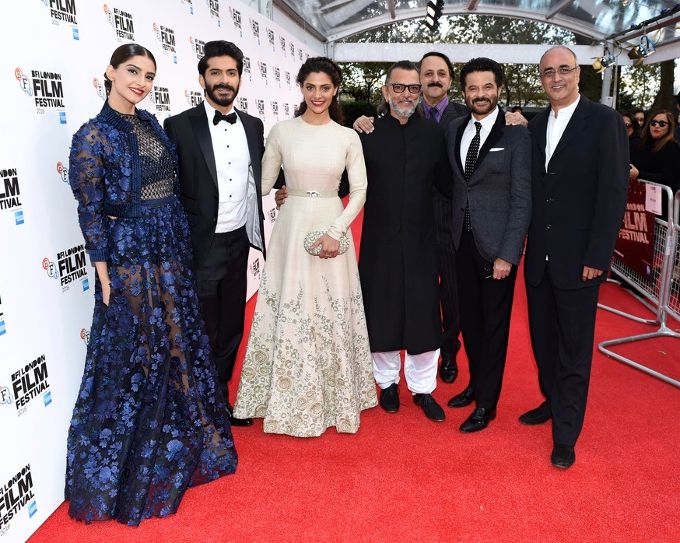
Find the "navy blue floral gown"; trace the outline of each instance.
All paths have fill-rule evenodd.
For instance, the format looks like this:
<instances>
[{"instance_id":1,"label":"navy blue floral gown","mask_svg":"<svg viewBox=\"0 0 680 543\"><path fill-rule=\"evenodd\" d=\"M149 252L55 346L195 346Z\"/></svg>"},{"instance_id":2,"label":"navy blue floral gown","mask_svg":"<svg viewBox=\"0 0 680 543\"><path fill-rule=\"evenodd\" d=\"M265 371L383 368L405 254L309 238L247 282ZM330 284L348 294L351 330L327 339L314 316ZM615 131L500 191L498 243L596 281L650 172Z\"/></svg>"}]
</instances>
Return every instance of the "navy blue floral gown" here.
<instances>
[{"instance_id":1,"label":"navy blue floral gown","mask_svg":"<svg viewBox=\"0 0 680 543\"><path fill-rule=\"evenodd\" d=\"M68 436L66 497L70 502L69 515L83 521L111 519L133 525L150 516L164 516L175 512L186 488L235 472L237 459L223 397L219 397L208 339L201 319L195 285L186 217L177 196L176 164L173 147L152 115L139 109L136 115L126 116L113 111L107 104L99 115L81 127L73 138L69 173L87 249L93 262L107 260L111 283L110 305L103 305L101 284L96 280L94 313L83 378Z\"/></svg>"}]
</instances>

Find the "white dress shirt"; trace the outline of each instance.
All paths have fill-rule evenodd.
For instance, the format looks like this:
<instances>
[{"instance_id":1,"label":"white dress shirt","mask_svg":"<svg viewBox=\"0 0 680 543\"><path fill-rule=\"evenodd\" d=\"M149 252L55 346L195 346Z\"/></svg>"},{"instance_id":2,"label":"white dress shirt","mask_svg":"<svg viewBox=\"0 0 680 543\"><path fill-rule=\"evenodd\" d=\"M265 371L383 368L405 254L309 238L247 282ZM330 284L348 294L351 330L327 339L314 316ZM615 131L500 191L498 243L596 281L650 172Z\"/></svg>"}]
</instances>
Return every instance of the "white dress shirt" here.
<instances>
[{"instance_id":1,"label":"white dress shirt","mask_svg":"<svg viewBox=\"0 0 680 543\"><path fill-rule=\"evenodd\" d=\"M549 162L565 130L567 125L572 117L580 99L580 94L575 101L569 105L560 109L557 113L551 109L548 119L546 132L545 163L545 168L547 172Z\"/></svg>"},{"instance_id":2,"label":"white dress shirt","mask_svg":"<svg viewBox=\"0 0 680 543\"><path fill-rule=\"evenodd\" d=\"M205 99L204 104L209 125L216 165L218 182L219 200L216 233L230 232L239 228L246 224L247 216L247 201L248 175L250 163L250 155L245 130L238 115L236 123L231 124L223 120L214 126L213 121L215 110Z\"/></svg>"},{"instance_id":3,"label":"white dress shirt","mask_svg":"<svg viewBox=\"0 0 680 543\"><path fill-rule=\"evenodd\" d=\"M468 149L476 133L475 121L480 122L482 126L480 132L480 149L484 144L496 121L499 113L498 105L493 111L481 120L479 121L472 115L462 135L460 150L461 163L464 167L465 165Z\"/></svg>"}]
</instances>

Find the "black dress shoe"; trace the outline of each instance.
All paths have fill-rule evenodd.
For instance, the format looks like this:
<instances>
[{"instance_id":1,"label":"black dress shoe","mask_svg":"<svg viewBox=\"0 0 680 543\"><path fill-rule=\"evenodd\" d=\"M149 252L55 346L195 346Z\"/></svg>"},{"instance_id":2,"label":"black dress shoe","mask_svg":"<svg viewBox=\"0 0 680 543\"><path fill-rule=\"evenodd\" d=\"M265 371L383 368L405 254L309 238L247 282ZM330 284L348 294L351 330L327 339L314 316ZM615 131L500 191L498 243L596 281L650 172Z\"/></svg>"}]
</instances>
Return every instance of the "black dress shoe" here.
<instances>
[{"instance_id":1,"label":"black dress shoe","mask_svg":"<svg viewBox=\"0 0 680 543\"><path fill-rule=\"evenodd\" d=\"M445 413L441 407L432 396L431 394L416 393L413 397L415 403L421 407L427 418L436 422L441 422L445 420Z\"/></svg>"},{"instance_id":2,"label":"black dress shoe","mask_svg":"<svg viewBox=\"0 0 680 543\"><path fill-rule=\"evenodd\" d=\"M379 404L386 412L391 413L396 413L399 409L400 404L398 392L398 387L396 383L394 383L386 388L381 390L380 393Z\"/></svg>"},{"instance_id":3,"label":"black dress shoe","mask_svg":"<svg viewBox=\"0 0 680 543\"><path fill-rule=\"evenodd\" d=\"M523 424L528 425L537 425L545 423L552 418L552 414L550 406L548 402L544 401L539 407L531 410L523 414L519 417L519 421Z\"/></svg>"},{"instance_id":4,"label":"black dress shoe","mask_svg":"<svg viewBox=\"0 0 680 543\"><path fill-rule=\"evenodd\" d=\"M447 405L450 407L455 408L465 407L469 405L473 402L474 398L474 392L471 386L469 384L462 392L455 396L450 399Z\"/></svg>"},{"instance_id":5,"label":"black dress shoe","mask_svg":"<svg viewBox=\"0 0 680 543\"><path fill-rule=\"evenodd\" d=\"M575 452L573 447L565 445L555 444L551 456L551 462L554 467L562 469L567 469L573 465L575 461Z\"/></svg>"},{"instance_id":6,"label":"black dress shoe","mask_svg":"<svg viewBox=\"0 0 680 543\"><path fill-rule=\"evenodd\" d=\"M462 424L459 428L461 432L466 433L476 432L486 428L491 420L495 419L496 415L496 409L490 409L477 407L467 419Z\"/></svg>"},{"instance_id":7,"label":"black dress shoe","mask_svg":"<svg viewBox=\"0 0 680 543\"><path fill-rule=\"evenodd\" d=\"M227 409L229 421L232 426L249 426L253 425L253 418L245 418L241 419L233 416L233 408L231 404L227 403Z\"/></svg>"},{"instance_id":8,"label":"black dress shoe","mask_svg":"<svg viewBox=\"0 0 680 543\"><path fill-rule=\"evenodd\" d=\"M458 375L458 370L456 358L456 354L442 353L441 358L441 364L439 370L439 374L442 381L446 383L454 383Z\"/></svg>"}]
</instances>

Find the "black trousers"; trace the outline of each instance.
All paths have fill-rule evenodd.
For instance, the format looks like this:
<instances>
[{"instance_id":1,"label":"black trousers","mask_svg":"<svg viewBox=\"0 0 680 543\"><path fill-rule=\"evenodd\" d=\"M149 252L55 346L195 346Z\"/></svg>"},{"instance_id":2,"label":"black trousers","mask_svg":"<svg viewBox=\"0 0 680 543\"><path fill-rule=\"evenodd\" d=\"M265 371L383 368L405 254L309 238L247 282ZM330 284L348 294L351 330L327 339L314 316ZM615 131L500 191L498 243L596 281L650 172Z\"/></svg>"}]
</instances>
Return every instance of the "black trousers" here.
<instances>
[{"instance_id":1,"label":"black trousers","mask_svg":"<svg viewBox=\"0 0 680 543\"><path fill-rule=\"evenodd\" d=\"M442 336L441 353L454 356L460 348L460 342L458 338L460 333L460 322L455 259L455 250L452 244L438 244L437 248L439 267L439 284L440 302L442 317Z\"/></svg>"},{"instance_id":2,"label":"black trousers","mask_svg":"<svg viewBox=\"0 0 680 543\"><path fill-rule=\"evenodd\" d=\"M249 243L245 226L231 232L215 234L212 244L205 262L196 271L199 297L206 329L210 342L219 382L226 390L226 385L231 379L237 354L243 335L245 306L247 290L247 260L249 252Z\"/></svg>"},{"instance_id":3,"label":"black trousers","mask_svg":"<svg viewBox=\"0 0 680 543\"><path fill-rule=\"evenodd\" d=\"M556 288L547 270L539 286L526 285L531 341L539 372L539 382L541 391L551 406L554 443L573 447L583 427L591 368L599 284L583 288L567 290Z\"/></svg>"},{"instance_id":4,"label":"black trousers","mask_svg":"<svg viewBox=\"0 0 680 543\"><path fill-rule=\"evenodd\" d=\"M477 407L492 409L496 407L500 394L507 351L512 304L517 271L516 266L512 266L510 274L502 280L493 280L493 263L486 260L478 253L472 233L463 231L459 248L456 254L456 264L462 336L470 367L471 385L473 389Z\"/></svg>"}]
</instances>

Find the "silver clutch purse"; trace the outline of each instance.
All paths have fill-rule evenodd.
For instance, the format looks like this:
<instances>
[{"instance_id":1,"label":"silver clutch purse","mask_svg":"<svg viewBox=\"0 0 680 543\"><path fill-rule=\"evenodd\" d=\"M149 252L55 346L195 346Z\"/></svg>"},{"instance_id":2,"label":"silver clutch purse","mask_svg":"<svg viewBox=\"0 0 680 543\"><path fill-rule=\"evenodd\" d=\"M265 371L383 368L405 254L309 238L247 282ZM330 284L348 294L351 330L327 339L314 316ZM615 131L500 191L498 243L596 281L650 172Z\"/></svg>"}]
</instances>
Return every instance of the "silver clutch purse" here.
<instances>
[{"instance_id":1,"label":"silver clutch purse","mask_svg":"<svg viewBox=\"0 0 680 543\"><path fill-rule=\"evenodd\" d=\"M316 230L310 232L305 236L303 244L306 251L313 256L318 256L321 251L321 246L311 247L327 232L324 230ZM349 249L349 241L347 235L345 234L339 239L339 247L338 254L343 254Z\"/></svg>"}]
</instances>

